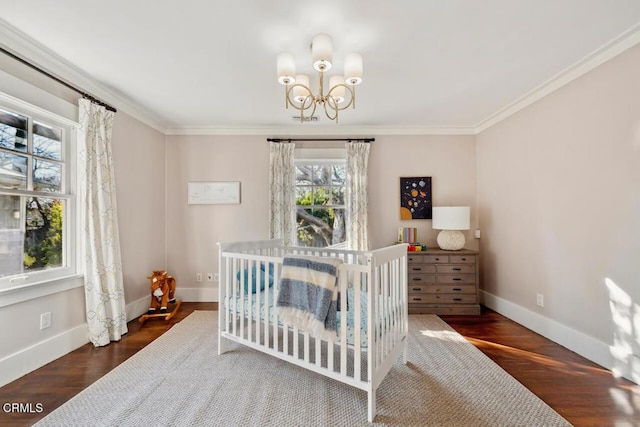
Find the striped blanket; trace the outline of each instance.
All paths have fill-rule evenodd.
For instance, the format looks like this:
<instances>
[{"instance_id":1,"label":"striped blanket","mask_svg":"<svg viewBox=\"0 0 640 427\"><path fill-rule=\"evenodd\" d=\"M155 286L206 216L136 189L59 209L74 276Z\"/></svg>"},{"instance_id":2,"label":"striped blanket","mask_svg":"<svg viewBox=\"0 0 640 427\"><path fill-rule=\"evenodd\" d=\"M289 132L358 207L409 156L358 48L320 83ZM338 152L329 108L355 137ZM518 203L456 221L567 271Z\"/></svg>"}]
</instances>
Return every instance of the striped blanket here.
<instances>
[{"instance_id":1,"label":"striped blanket","mask_svg":"<svg viewBox=\"0 0 640 427\"><path fill-rule=\"evenodd\" d=\"M339 258L293 255L284 257L279 288L275 310L281 319L307 332L313 337L333 342L336 338L336 327L338 288L337 284L338 268L342 262Z\"/></svg>"}]
</instances>

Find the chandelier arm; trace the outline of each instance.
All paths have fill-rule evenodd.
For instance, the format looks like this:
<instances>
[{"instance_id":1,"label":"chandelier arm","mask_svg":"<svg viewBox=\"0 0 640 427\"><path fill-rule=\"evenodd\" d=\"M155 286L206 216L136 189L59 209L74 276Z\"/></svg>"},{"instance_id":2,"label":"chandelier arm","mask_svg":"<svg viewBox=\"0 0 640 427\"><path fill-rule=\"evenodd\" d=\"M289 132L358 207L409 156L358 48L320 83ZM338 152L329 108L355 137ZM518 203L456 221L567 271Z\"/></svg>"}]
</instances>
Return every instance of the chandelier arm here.
<instances>
[{"instance_id":1,"label":"chandelier arm","mask_svg":"<svg viewBox=\"0 0 640 427\"><path fill-rule=\"evenodd\" d=\"M331 99L331 101L335 105L331 105L331 108L335 110L343 110L349 107L355 103L355 90L349 86L345 84L339 84L332 87L327 94L326 99ZM349 102L342 107L341 108L337 102L335 102L335 98L330 93L338 87L344 87L349 93L350 97Z\"/></svg>"},{"instance_id":2,"label":"chandelier arm","mask_svg":"<svg viewBox=\"0 0 640 427\"><path fill-rule=\"evenodd\" d=\"M287 94L287 102L294 108L300 111L306 110L312 106L311 104L307 105L307 101L314 99L310 88L302 84L296 83L288 87ZM300 106L297 105L291 97L294 87L300 87L304 89L309 95L305 95L304 101L299 102Z\"/></svg>"}]
</instances>

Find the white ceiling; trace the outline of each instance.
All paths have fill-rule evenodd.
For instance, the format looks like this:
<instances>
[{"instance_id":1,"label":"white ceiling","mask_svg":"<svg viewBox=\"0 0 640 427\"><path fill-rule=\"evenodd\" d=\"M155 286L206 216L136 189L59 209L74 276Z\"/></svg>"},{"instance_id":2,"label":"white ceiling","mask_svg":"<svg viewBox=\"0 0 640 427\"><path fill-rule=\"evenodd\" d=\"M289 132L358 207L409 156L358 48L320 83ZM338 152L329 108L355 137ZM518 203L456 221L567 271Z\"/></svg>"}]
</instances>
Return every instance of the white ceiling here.
<instances>
[{"instance_id":1,"label":"white ceiling","mask_svg":"<svg viewBox=\"0 0 640 427\"><path fill-rule=\"evenodd\" d=\"M209 1L201 0L113 0L107 1L65 0L0 0L0 16L5 36L8 29L46 57L55 59L77 74L75 80L118 108L134 109L164 131L177 132L196 129L288 128L301 131L331 129L335 132L350 128L366 129L403 127L426 129L476 129L526 95L627 39L637 40L640 29L640 0L351 0L298 1L286 0ZM358 50L364 57L364 81L357 89L357 109L342 112L339 126L320 115L318 124L292 123L293 110L284 110L284 88L276 82L276 55L283 50L294 53L299 71L311 74L309 45L314 34L323 32L333 36L335 70L341 70L344 54ZM0 39L0 44L9 45L9 41Z\"/></svg>"}]
</instances>

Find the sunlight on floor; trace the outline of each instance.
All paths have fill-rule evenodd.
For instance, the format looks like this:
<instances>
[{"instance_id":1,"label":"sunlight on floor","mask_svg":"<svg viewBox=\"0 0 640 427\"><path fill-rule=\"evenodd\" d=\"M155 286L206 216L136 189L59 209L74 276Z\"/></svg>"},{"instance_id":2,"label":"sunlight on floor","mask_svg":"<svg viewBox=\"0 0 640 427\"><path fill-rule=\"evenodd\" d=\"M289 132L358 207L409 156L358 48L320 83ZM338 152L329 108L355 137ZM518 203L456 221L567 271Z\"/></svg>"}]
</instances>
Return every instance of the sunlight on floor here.
<instances>
[{"instance_id":1,"label":"sunlight on floor","mask_svg":"<svg viewBox=\"0 0 640 427\"><path fill-rule=\"evenodd\" d=\"M442 331L424 330L420 331L423 335L439 339L441 340L457 342L463 342L467 340L455 331Z\"/></svg>"}]
</instances>

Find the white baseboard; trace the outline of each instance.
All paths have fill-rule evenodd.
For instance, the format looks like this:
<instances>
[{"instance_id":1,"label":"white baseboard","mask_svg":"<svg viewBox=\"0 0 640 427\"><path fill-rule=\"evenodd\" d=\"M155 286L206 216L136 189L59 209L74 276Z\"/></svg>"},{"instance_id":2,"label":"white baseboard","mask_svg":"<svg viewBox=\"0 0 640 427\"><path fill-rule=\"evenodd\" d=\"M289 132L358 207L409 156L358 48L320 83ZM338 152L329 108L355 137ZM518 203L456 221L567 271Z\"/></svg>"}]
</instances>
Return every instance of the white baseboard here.
<instances>
[{"instance_id":1,"label":"white baseboard","mask_svg":"<svg viewBox=\"0 0 640 427\"><path fill-rule=\"evenodd\" d=\"M605 368L613 371L615 368L610 346L603 342L551 319L506 300L484 291L480 291L483 305L503 315L537 333L598 364ZM622 376L632 381L636 381L628 375L616 369Z\"/></svg>"},{"instance_id":2,"label":"white baseboard","mask_svg":"<svg viewBox=\"0 0 640 427\"><path fill-rule=\"evenodd\" d=\"M217 302L218 298L218 288L187 288L181 287L176 290L176 298L180 299L184 302ZM150 304L151 295L147 297L141 298L126 305L127 321L130 321L147 312Z\"/></svg>"},{"instance_id":3,"label":"white baseboard","mask_svg":"<svg viewBox=\"0 0 640 427\"><path fill-rule=\"evenodd\" d=\"M0 360L0 387L9 383L82 346L89 342L88 333L88 325L84 323L69 330L28 347L6 357Z\"/></svg>"}]
</instances>

